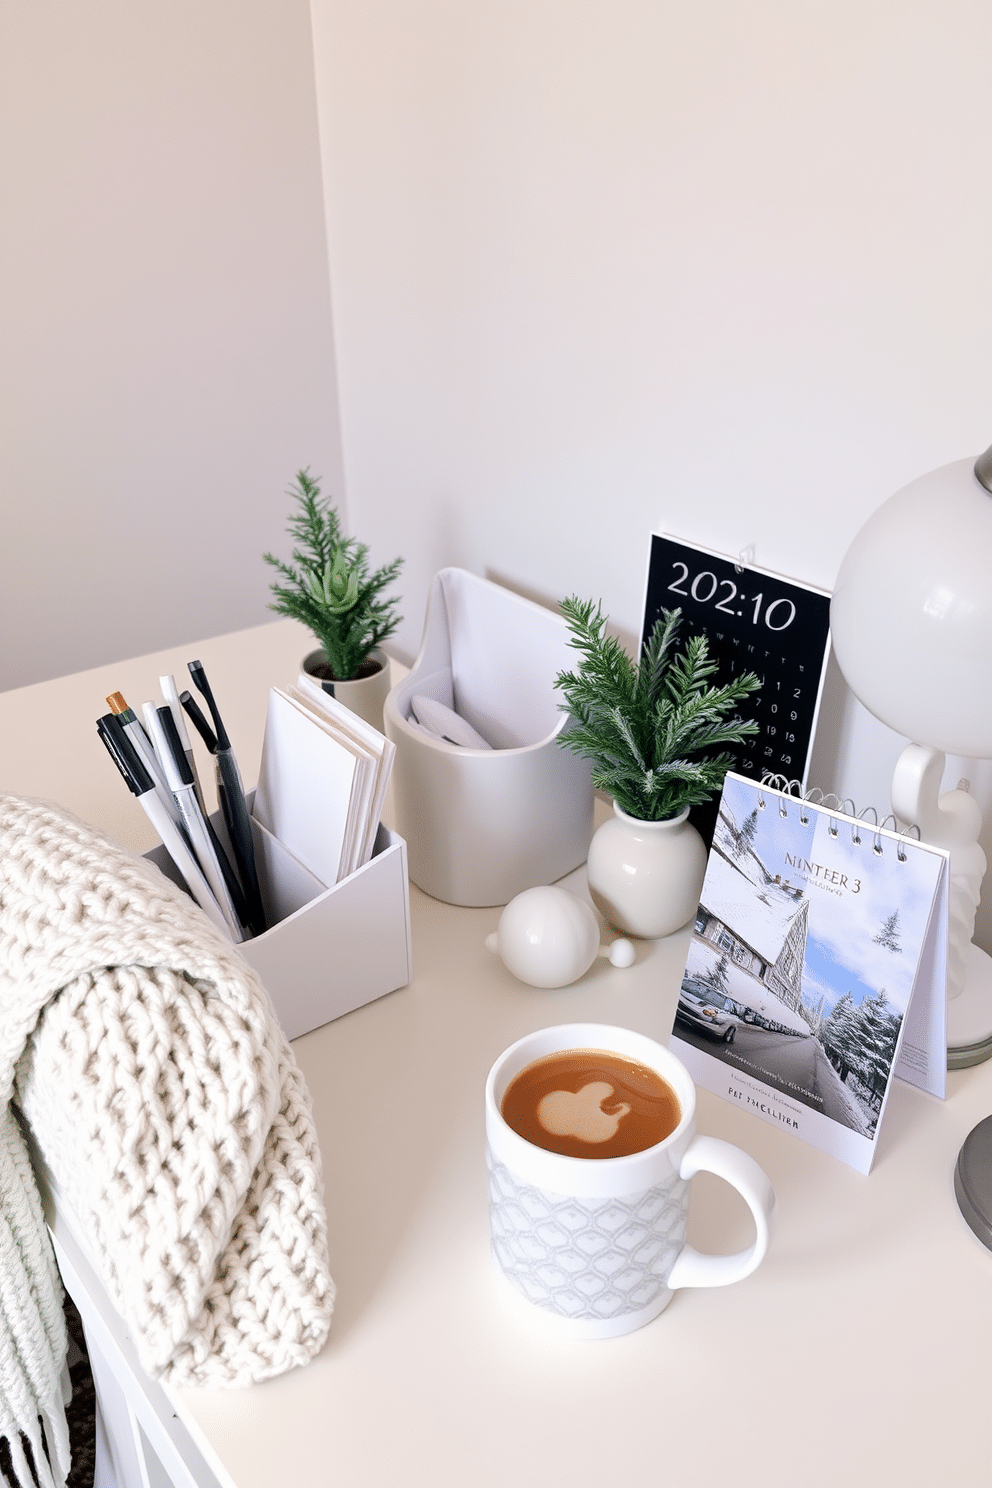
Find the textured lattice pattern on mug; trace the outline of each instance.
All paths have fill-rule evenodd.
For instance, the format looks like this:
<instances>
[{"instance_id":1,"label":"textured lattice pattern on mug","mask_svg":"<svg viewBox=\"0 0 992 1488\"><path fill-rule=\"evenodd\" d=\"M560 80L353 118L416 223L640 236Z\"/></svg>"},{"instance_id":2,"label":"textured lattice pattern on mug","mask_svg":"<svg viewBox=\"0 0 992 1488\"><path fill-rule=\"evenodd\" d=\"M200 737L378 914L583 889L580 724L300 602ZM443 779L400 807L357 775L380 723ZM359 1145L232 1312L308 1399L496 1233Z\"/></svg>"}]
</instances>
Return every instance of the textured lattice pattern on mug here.
<instances>
[{"instance_id":1,"label":"textured lattice pattern on mug","mask_svg":"<svg viewBox=\"0 0 992 1488\"><path fill-rule=\"evenodd\" d=\"M684 1240L689 1184L675 1175L667 1182L626 1198L577 1198L553 1195L521 1183L487 1150L493 1255L506 1276L534 1303L567 1318L612 1319L650 1306L662 1290Z\"/></svg>"}]
</instances>

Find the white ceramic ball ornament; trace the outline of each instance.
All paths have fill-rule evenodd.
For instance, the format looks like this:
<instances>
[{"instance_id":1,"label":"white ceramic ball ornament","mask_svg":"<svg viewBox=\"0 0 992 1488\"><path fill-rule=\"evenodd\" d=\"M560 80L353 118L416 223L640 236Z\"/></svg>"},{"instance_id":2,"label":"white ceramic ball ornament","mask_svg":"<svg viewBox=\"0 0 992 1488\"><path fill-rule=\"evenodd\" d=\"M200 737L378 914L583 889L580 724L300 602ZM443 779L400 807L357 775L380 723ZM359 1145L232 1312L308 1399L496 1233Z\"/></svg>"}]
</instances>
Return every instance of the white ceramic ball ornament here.
<instances>
[{"instance_id":1,"label":"white ceramic ball ornament","mask_svg":"<svg viewBox=\"0 0 992 1488\"><path fill-rule=\"evenodd\" d=\"M608 947L601 947L598 922L590 906L571 892L555 886L539 886L524 891L511 900L502 913L497 930L486 938L486 947L500 956L509 971L521 981L536 987L553 988L569 985L584 975L598 955L606 957L617 967L630 966L636 957L629 940L616 940Z\"/></svg>"}]
</instances>

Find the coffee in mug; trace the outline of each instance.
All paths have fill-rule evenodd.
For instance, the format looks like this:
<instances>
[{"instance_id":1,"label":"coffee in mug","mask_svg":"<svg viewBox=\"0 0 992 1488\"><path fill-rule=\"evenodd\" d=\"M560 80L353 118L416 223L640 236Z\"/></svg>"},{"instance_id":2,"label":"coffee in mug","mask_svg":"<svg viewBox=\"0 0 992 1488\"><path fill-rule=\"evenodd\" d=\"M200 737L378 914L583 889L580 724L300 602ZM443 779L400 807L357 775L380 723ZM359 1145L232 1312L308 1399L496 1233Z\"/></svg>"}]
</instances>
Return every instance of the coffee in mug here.
<instances>
[{"instance_id":1,"label":"coffee in mug","mask_svg":"<svg viewBox=\"0 0 992 1488\"><path fill-rule=\"evenodd\" d=\"M664 1046L631 1030L594 1024L572 1024L540 1030L519 1040L497 1059L488 1075L485 1100L492 1256L498 1272L521 1294L575 1336L604 1338L627 1333L657 1317L680 1287L720 1286L744 1279L760 1265L768 1246L775 1201L767 1176L749 1156L727 1142L695 1134L695 1086L685 1066ZM750 1208L756 1229L754 1244L736 1255L703 1255L686 1243L690 1180L699 1171L710 1171L736 1187ZM627 1150L607 1156L641 1099L647 1105L666 1086L674 1096L677 1109L665 1136L644 1129Z\"/></svg>"},{"instance_id":2,"label":"coffee in mug","mask_svg":"<svg viewBox=\"0 0 992 1488\"><path fill-rule=\"evenodd\" d=\"M682 1112L678 1097L671 1085L649 1066L602 1049L570 1049L546 1056L528 1065L513 1078L502 1099L501 1112L508 1125L524 1139L549 1151L580 1158L615 1158L641 1151L667 1138L679 1124Z\"/></svg>"}]
</instances>

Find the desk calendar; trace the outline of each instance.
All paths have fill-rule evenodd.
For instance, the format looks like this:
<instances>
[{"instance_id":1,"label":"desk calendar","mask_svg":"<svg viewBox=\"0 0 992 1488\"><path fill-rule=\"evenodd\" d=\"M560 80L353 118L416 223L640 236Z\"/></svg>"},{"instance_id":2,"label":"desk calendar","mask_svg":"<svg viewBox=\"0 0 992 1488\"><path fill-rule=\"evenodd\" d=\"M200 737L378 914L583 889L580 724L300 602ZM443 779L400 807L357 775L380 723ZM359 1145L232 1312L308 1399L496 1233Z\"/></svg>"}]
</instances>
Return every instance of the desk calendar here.
<instances>
[{"instance_id":1,"label":"desk calendar","mask_svg":"<svg viewBox=\"0 0 992 1488\"><path fill-rule=\"evenodd\" d=\"M727 773L675 1018L672 1044L697 1083L867 1174L894 1075L940 1097L945 1094L946 1060L947 853L864 819L816 801L817 791L796 795L798 783L783 791Z\"/></svg>"}]
</instances>

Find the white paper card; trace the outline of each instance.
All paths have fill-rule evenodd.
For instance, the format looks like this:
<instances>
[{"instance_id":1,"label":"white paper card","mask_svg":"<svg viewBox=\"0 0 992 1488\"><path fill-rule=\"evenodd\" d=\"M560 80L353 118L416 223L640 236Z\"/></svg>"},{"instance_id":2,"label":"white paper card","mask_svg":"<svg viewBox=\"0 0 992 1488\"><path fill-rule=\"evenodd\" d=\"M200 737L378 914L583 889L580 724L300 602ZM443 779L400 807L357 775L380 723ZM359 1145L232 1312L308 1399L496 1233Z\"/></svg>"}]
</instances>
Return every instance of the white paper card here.
<instances>
[{"instance_id":1,"label":"white paper card","mask_svg":"<svg viewBox=\"0 0 992 1488\"><path fill-rule=\"evenodd\" d=\"M300 674L296 686L287 689L289 695L322 719L332 732L341 732L371 760L373 780L371 784L367 814L354 868L362 867L371 857L383 810L395 754L395 745L380 732L330 695L305 674Z\"/></svg>"},{"instance_id":2,"label":"white paper card","mask_svg":"<svg viewBox=\"0 0 992 1488\"><path fill-rule=\"evenodd\" d=\"M253 807L255 818L325 885L332 885L348 871L349 830L354 841L354 798L361 795L369 765L354 748L331 736L310 713L278 688L270 691L258 786Z\"/></svg>"},{"instance_id":3,"label":"white paper card","mask_svg":"<svg viewBox=\"0 0 992 1488\"><path fill-rule=\"evenodd\" d=\"M362 850L370 814L377 763L349 729L338 725L296 688L291 686L284 693L314 725L356 757L358 764L353 784L338 879L348 877L364 860ZM350 715L350 710L342 708L342 712Z\"/></svg>"}]
</instances>

